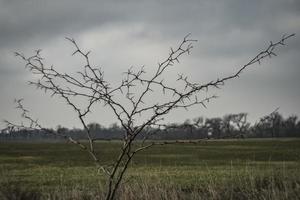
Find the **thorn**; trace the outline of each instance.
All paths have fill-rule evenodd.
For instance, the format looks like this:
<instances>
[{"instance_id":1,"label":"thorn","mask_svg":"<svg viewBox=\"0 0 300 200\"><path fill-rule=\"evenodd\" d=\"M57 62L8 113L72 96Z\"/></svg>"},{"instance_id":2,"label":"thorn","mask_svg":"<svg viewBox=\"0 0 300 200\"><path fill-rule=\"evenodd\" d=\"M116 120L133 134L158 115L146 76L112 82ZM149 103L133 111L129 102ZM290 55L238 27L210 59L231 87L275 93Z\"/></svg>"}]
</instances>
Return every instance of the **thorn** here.
<instances>
[{"instance_id":1,"label":"thorn","mask_svg":"<svg viewBox=\"0 0 300 200\"><path fill-rule=\"evenodd\" d=\"M72 56L79 52L79 50L77 50L73 52L72 55Z\"/></svg>"},{"instance_id":2,"label":"thorn","mask_svg":"<svg viewBox=\"0 0 300 200\"><path fill-rule=\"evenodd\" d=\"M274 55L272 56L276 56L278 55L273 52L270 52L270 54Z\"/></svg>"},{"instance_id":3,"label":"thorn","mask_svg":"<svg viewBox=\"0 0 300 200\"><path fill-rule=\"evenodd\" d=\"M92 51L88 51L85 55L87 57L91 52Z\"/></svg>"}]
</instances>

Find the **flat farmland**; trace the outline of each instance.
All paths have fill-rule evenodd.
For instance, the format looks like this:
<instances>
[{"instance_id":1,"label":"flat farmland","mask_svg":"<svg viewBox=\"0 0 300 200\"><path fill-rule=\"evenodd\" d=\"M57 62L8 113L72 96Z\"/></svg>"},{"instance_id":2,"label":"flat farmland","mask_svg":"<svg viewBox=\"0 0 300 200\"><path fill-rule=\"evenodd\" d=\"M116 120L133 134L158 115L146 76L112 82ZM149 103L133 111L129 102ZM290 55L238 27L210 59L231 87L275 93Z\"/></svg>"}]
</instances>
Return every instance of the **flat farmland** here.
<instances>
[{"instance_id":1,"label":"flat farmland","mask_svg":"<svg viewBox=\"0 0 300 200\"><path fill-rule=\"evenodd\" d=\"M183 144L156 146L136 155L121 186L117 199L258 199L300 199L300 139L248 139L226 140L208 140L198 144ZM72 144L61 142L0 142L0 199L102 199L105 191L105 175L98 170L87 153L76 146ZM97 143L96 148L101 164L110 165L115 159L122 144L117 141L102 141Z\"/></svg>"}]
</instances>

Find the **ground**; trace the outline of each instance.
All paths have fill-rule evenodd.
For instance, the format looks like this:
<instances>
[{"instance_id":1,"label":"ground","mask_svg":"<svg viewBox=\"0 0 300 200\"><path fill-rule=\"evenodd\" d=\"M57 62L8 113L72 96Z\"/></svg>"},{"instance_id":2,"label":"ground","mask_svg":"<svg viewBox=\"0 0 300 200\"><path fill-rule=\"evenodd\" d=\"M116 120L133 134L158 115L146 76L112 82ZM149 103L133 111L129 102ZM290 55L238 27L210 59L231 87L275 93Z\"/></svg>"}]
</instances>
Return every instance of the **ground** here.
<instances>
[{"instance_id":1,"label":"ground","mask_svg":"<svg viewBox=\"0 0 300 200\"><path fill-rule=\"evenodd\" d=\"M300 199L300 139L290 139L247 139L225 140L210 140L197 144L183 144L164 146L158 146L138 154L131 165L123 183L118 198L123 199L259 199ZM97 170L88 154L74 145L62 142L0 142L0 198L10 199L12 194L30 199L102 199L105 189L105 177ZM118 141L97 142L97 150L102 163L109 164L114 160L120 145Z\"/></svg>"}]
</instances>

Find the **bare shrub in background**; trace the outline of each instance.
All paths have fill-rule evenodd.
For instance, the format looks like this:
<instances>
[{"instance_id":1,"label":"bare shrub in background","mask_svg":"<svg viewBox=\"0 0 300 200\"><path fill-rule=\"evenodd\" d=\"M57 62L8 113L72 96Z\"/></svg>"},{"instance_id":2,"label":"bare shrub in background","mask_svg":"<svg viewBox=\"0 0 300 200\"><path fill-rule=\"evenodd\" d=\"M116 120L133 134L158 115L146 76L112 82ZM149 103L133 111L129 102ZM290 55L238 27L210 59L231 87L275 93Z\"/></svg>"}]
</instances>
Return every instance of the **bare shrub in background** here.
<instances>
[{"instance_id":1,"label":"bare shrub in background","mask_svg":"<svg viewBox=\"0 0 300 200\"><path fill-rule=\"evenodd\" d=\"M88 153L107 177L107 183L106 200L114 199L121 182L128 167L134 156L139 152L156 145L163 145L179 143L197 143L201 140L189 141L170 141L166 142L154 141L149 140L150 136L171 127L163 123L163 118L175 109L187 109L191 107L199 105L205 107L210 100L216 98L216 96L211 96L201 99L200 95L206 92L212 88L220 88L227 81L239 77L246 68L256 63L260 63L264 58L275 56L274 52L276 47L284 45L286 40L295 35L293 34L284 36L277 42L271 43L262 51L255 56L247 63L239 68L239 70L228 76L202 84L193 82L187 76L180 74L176 79L176 83L181 87L177 87L164 81L167 70L172 68L179 61L181 57L190 53L196 40L192 39L187 35L176 49L171 48L169 55L166 59L159 63L153 74L148 73L142 68L136 71L131 68L126 72L122 80L117 86L113 86L109 81L105 79L102 69L91 65L89 53L81 49L74 39L67 38L75 48L73 55L81 56L85 63L78 75L74 75L60 72L52 66L46 66L39 50L33 55L28 57L20 53L16 53L25 63L27 69L34 75L40 77L35 81L31 81L30 84L54 96L60 96L65 102L69 106L74 110L85 131L88 143L83 143L67 135L47 129L40 125L38 121L31 117L28 111L23 107L22 100L16 100L18 107L22 112L22 117L28 121L28 124L17 124L6 121L8 130L23 129L36 129L45 133L58 135L77 145ZM123 140L123 144L118 156L112 165L103 165L101 162L101 155L98 155L94 148L95 138L93 138L86 120L87 115L94 109L97 103L109 107L124 130ZM164 97L152 103L146 100L154 93L157 93ZM246 116L235 116L238 128L244 128L243 118ZM78 99L85 100L86 105L78 104ZM143 141L136 141L139 136L143 136ZM142 122L141 117L145 118ZM197 122L193 125L197 126Z\"/></svg>"}]
</instances>

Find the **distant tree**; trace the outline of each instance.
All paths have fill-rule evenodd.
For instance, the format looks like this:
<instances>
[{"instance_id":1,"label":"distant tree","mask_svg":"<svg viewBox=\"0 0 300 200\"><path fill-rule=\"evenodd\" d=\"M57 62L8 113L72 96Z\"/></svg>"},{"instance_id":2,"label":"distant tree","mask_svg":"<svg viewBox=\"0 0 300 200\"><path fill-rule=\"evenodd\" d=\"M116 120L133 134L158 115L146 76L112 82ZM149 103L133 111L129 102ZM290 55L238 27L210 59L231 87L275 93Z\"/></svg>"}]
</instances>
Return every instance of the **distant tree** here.
<instances>
[{"instance_id":1,"label":"distant tree","mask_svg":"<svg viewBox=\"0 0 300 200\"><path fill-rule=\"evenodd\" d=\"M300 137L300 121L298 121L296 127L296 133L297 135L295 136Z\"/></svg>"},{"instance_id":2,"label":"distant tree","mask_svg":"<svg viewBox=\"0 0 300 200\"><path fill-rule=\"evenodd\" d=\"M291 137L296 136L297 136L297 123L298 117L295 115L291 115L293 116L289 116L285 121L284 119L283 126L285 129L285 136Z\"/></svg>"},{"instance_id":3,"label":"distant tree","mask_svg":"<svg viewBox=\"0 0 300 200\"><path fill-rule=\"evenodd\" d=\"M277 42L269 44L266 49L262 51L252 58L246 64L241 66L235 73L203 84L196 82L192 82L189 77L182 74L175 78L176 84L171 84L164 80L168 70L172 69L182 56L190 53L193 47L192 44L197 41L186 36L176 49L171 48L169 54L165 60L159 62L153 74L147 73L143 67L136 71L131 68L126 72L124 77L118 86L114 86L105 79L103 70L92 65L89 56L91 52L86 52L81 49L74 39L67 38L75 48L73 55L78 55L83 59L85 63L81 71L77 75L64 73L60 72L52 66L46 66L39 50L33 55L28 57L20 53L16 53L25 63L27 69L33 73L38 79L30 82L30 84L55 96L61 97L75 112L84 129L88 143L87 145L63 133L62 134L46 129L36 120L30 116L29 111L24 108L21 99L16 102L23 118L27 120L30 124L15 124L7 121L7 127L11 129L27 129L31 130L35 129L50 134L59 135L64 138L77 145L87 152L107 177L107 188L106 199L109 200L116 198L116 193L133 157L139 152L156 145L163 145L181 143L194 143L198 141L166 141L168 142L152 141L147 142L148 135L152 135L167 127L162 124L165 116L177 109L187 109L197 105L205 106L210 100L216 97L211 95L201 100L201 94L213 88L219 88L224 85L227 81L239 77L246 68L256 63L260 63L264 58L276 55L274 52L275 48L284 44L286 40L295 34L284 36ZM86 117L98 104L108 107L115 116L122 128L123 139L123 143L118 156L112 165L105 165L99 160L99 156L94 144L95 140L93 137L86 121ZM218 118L209 120L208 125L212 127L216 135L220 138L220 128L222 120ZM137 145L137 138L144 133L144 142ZM156 98L153 102L148 100L153 96L154 92L164 98ZM78 99L87 104L77 104Z\"/></svg>"},{"instance_id":4,"label":"distant tree","mask_svg":"<svg viewBox=\"0 0 300 200\"><path fill-rule=\"evenodd\" d=\"M279 132L280 133L281 128L283 124L283 119L282 115L278 112L275 112L270 115L270 118L268 118L270 126L272 137L278 137L280 136Z\"/></svg>"},{"instance_id":5,"label":"distant tree","mask_svg":"<svg viewBox=\"0 0 300 200\"><path fill-rule=\"evenodd\" d=\"M103 128L100 124L96 123L89 123L87 126L90 131L93 138L100 138L104 137L102 135Z\"/></svg>"},{"instance_id":6,"label":"distant tree","mask_svg":"<svg viewBox=\"0 0 300 200\"><path fill-rule=\"evenodd\" d=\"M94 131L98 131L102 129L102 126L100 124L96 123L90 123L86 126L91 130Z\"/></svg>"},{"instance_id":7,"label":"distant tree","mask_svg":"<svg viewBox=\"0 0 300 200\"><path fill-rule=\"evenodd\" d=\"M203 117L196 117L198 118L194 118L193 121L193 128L194 126L196 131L195 138L199 139L200 138L206 138L207 136L207 132L205 132L205 121Z\"/></svg>"},{"instance_id":8,"label":"distant tree","mask_svg":"<svg viewBox=\"0 0 300 200\"><path fill-rule=\"evenodd\" d=\"M60 134L68 134L69 130L68 128L64 127L63 127L60 125L58 125L56 129L57 133Z\"/></svg>"},{"instance_id":9,"label":"distant tree","mask_svg":"<svg viewBox=\"0 0 300 200\"><path fill-rule=\"evenodd\" d=\"M283 118L279 112L278 111L279 108L276 109L276 110L269 114L261 118L258 123L255 124L255 129L259 132L261 137L264 135L262 134L268 134L264 136L271 137L278 137L283 124Z\"/></svg>"},{"instance_id":10,"label":"distant tree","mask_svg":"<svg viewBox=\"0 0 300 200\"><path fill-rule=\"evenodd\" d=\"M250 126L250 124L251 123L247 122L247 113L238 113L240 114L235 114L231 116L232 123L236 125L239 135L239 136L244 137L248 130Z\"/></svg>"},{"instance_id":11,"label":"distant tree","mask_svg":"<svg viewBox=\"0 0 300 200\"><path fill-rule=\"evenodd\" d=\"M222 127L224 134L226 137L229 136L227 137L231 136L234 130L234 125L233 127L232 122L233 114L228 114L222 117L224 118L222 119L223 123L222 122L223 127Z\"/></svg>"},{"instance_id":12,"label":"distant tree","mask_svg":"<svg viewBox=\"0 0 300 200\"><path fill-rule=\"evenodd\" d=\"M221 138L222 134L222 129L223 125L222 121L223 122L221 118L217 117L218 118L210 118L206 119L205 123L205 127L209 130L211 131L213 137L216 138Z\"/></svg>"},{"instance_id":13,"label":"distant tree","mask_svg":"<svg viewBox=\"0 0 300 200\"><path fill-rule=\"evenodd\" d=\"M205 125L205 121L203 117L196 117L198 118L194 118L193 120L195 127L200 128L201 128Z\"/></svg>"}]
</instances>

